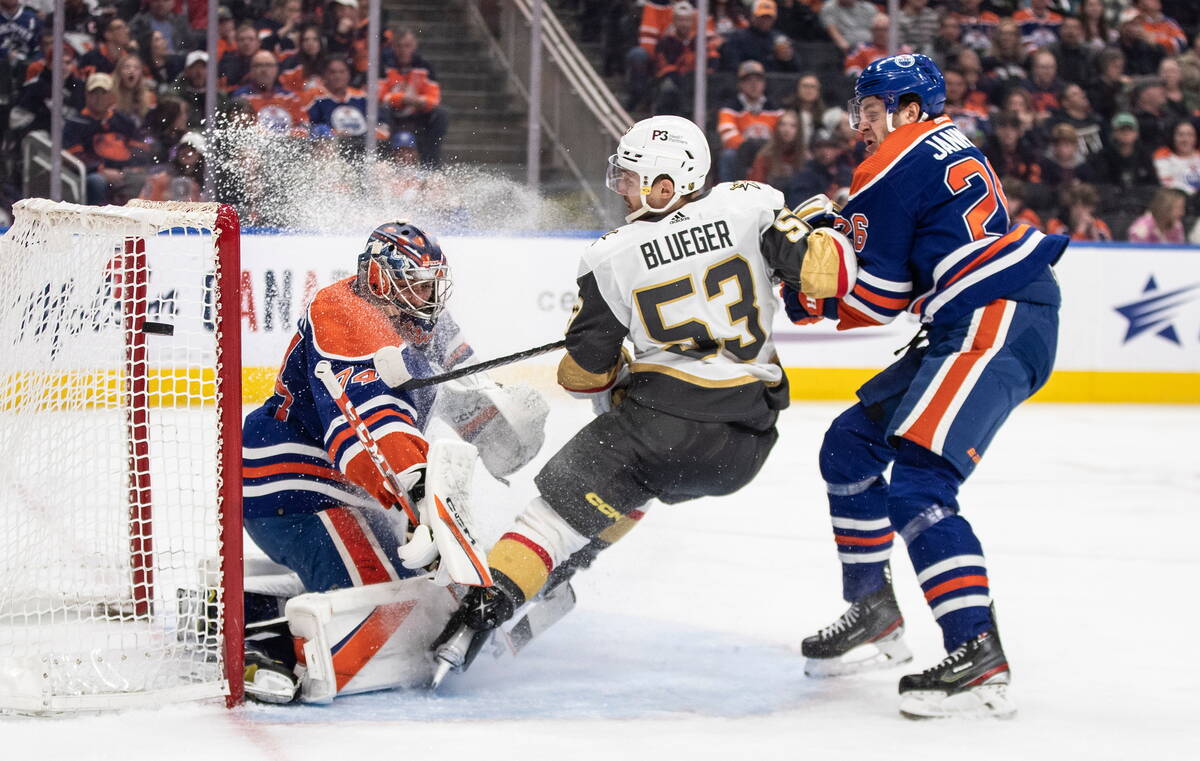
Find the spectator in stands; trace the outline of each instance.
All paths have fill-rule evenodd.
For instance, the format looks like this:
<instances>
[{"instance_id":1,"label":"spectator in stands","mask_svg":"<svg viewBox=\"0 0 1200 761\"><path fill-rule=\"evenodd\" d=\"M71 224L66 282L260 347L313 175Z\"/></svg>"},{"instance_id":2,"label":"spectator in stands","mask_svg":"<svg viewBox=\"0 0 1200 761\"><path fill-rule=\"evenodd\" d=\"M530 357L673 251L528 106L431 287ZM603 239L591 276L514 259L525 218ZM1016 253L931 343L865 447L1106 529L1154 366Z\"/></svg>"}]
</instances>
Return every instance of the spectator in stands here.
<instances>
[{"instance_id":1,"label":"spectator in stands","mask_svg":"<svg viewBox=\"0 0 1200 761\"><path fill-rule=\"evenodd\" d=\"M1013 224L1028 224L1044 232L1042 218L1028 205L1027 186L1025 182L1012 176L1003 176L1001 182L1008 204L1009 217Z\"/></svg>"},{"instance_id":2,"label":"spectator in stands","mask_svg":"<svg viewBox=\"0 0 1200 761\"><path fill-rule=\"evenodd\" d=\"M987 95L982 86L982 63L978 54L974 49L963 47L959 52L952 65L945 67L958 69L964 77L964 83L969 93L979 92L984 101L986 107Z\"/></svg>"},{"instance_id":3,"label":"spectator in stands","mask_svg":"<svg viewBox=\"0 0 1200 761\"><path fill-rule=\"evenodd\" d=\"M1094 63L1094 51L1084 40L1082 23L1078 18L1066 17L1063 22L1058 41L1047 48L1056 59L1058 74L1067 82L1086 83L1093 77Z\"/></svg>"},{"instance_id":4,"label":"spectator in stands","mask_svg":"<svg viewBox=\"0 0 1200 761\"><path fill-rule=\"evenodd\" d=\"M993 104L999 104L1010 85L1024 81L1027 75L1024 65L1026 54L1021 41L1019 26L1011 19L1005 18L998 23L994 34L992 51L983 58L984 81L982 89L988 93L989 99Z\"/></svg>"},{"instance_id":5,"label":"spectator in stands","mask_svg":"<svg viewBox=\"0 0 1200 761\"><path fill-rule=\"evenodd\" d=\"M217 57L218 65L226 53L236 49L236 22L231 11L227 6L221 5L218 9L218 24Z\"/></svg>"},{"instance_id":6,"label":"spectator in stands","mask_svg":"<svg viewBox=\"0 0 1200 761\"><path fill-rule=\"evenodd\" d=\"M1182 80L1182 70L1177 58L1172 57L1163 59L1159 66L1158 75L1164 86L1165 106L1168 113L1177 118L1187 118L1194 114L1200 104L1200 93L1194 88L1184 88Z\"/></svg>"},{"instance_id":7,"label":"spectator in stands","mask_svg":"<svg viewBox=\"0 0 1200 761\"><path fill-rule=\"evenodd\" d=\"M878 12L878 7L867 0L828 0L821 9L819 16L827 34L843 55L848 55L857 45L868 42L871 38L871 25Z\"/></svg>"},{"instance_id":8,"label":"spectator in stands","mask_svg":"<svg viewBox=\"0 0 1200 761\"><path fill-rule=\"evenodd\" d=\"M276 57L281 59L295 52L298 47L299 33L303 18L302 5L301 0L272 0L270 9L265 16L259 19L258 26L263 48L275 53Z\"/></svg>"},{"instance_id":9,"label":"spectator in stands","mask_svg":"<svg viewBox=\"0 0 1200 761\"><path fill-rule=\"evenodd\" d=\"M786 110L781 113L769 140L759 151L747 175L748 180L769 184L781 190L785 190L793 175L807 163L806 139L803 134L799 117L795 111Z\"/></svg>"},{"instance_id":10,"label":"spectator in stands","mask_svg":"<svg viewBox=\"0 0 1200 761\"><path fill-rule=\"evenodd\" d=\"M1126 59L1126 69L1130 74L1139 76L1150 75L1155 73L1161 60L1164 56L1164 52L1157 45L1153 44L1135 19L1130 19L1120 24L1118 28L1118 46L1124 54Z\"/></svg>"},{"instance_id":11,"label":"spectator in stands","mask_svg":"<svg viewBox=\"0 0 1200 761\"><path fill-rule=\"evenodd\" d=\"M684 115L690 105L688 100L693 91L695 79L696 12L692 6L685 2L678 2L675 7L671 25L659 39L655 49L655 114ZM719 62L719 37L710 30L707 34L707 71L712 74Z\"/></svg>"},{"instance_id":12,"label":"spectator in stands","mask_svg":"<svg viewBox=\"0 0 1200 761\"><path fill-rule=\"evenodd\" d=\"M1046 123L1046 128L1051 131L1055 125L1062 123L1070 124L1075 130L1080 142L1079 147L1086 159L1099 153L1103 146L1101 121L1094 113L1082 87L1078 84L1070 83L1063 87L1061 102L1061 108L1054 110Z\"/></svg>"},{"instance_id":13,"label":"spectator in stands","mask_svg":"<svg viewBox=\"0 0 1200 761\"><path fill-rule=\"evenodd\" d=\"M37 12L27 6L22 5L21 0L0 0L0 63L5 61L13 67L23 66L41 57L41 47L42 21Z\"/></svg>"},{"instance_id":14,"label":"spectator in stands","mask_svg":"<svg viewBox=\"0 0 1200 761\"><path fill-rule=\"evenodd\" d=\"M1146 212L1132 222L1128 231L1128 240L1132 242L1145 243L1162 243L1179 244L1185 242L1183 220L1185 214L1186 196L1182 191L1168 188L1160 188L1154 195Z\"/></svg>"},{"instance_id":15,"label":"spectator in stands","mask_svg":"<svg viewBox=\"0 0 1200 761\"><path fill-rule=\"evenodd\" d=\"M904 0L897 20L899 44L905 45L913 51L927 54L933 50L933 42L940 25L940 14L928 6L928 0Z\"/></svg>"},{"instance_id":16,"label":"spectator in stands","mask_svg":"<svg viewBox=\"0 0 1200 761\"><path fill-rule=\"evenodd\" d=\"M1021 84L1032 96L1034 110L1040 120L1047 118L1053 110L1060 108L1064 84L1057 74L1057 62L1053 54L1047 50L1039 50L1030 57L1030 78Z\"/></svg>"},{"instance_id":17,"label":"spectator in stands","mask_svg":"<svg viewBox=\"0 0 1200 761\"><path fill-rule=\"evenodd\" d=\"M113 75L115 102L115 109L126 116L140 128L148 111L156 105L157 99L151 82L145 80L143 63L139 56L131 53L124 56L119 60Z\"/></svg>"},{"instance_id":18,"label":"spectator in stands","mask_svg":"<svg viewBox=\"0 0 1200 761\"><path fill-rule=\"evenodd\" d=\"M781 112L765 95L765 69L761 63L751 60L742 63L738 70L738 90L736 96L723 105L718 114L717 126L722 146L719 161L719 176L721 181L742 180L751 162L770 137Z\"/></svg>"},{"instance_id":19,"label":"spectator in stands","mask_svg":"<svg viewBox=\"0 0 1200 761\"><path fill-rule=\"evenodd\" d=\"M1161 80L1153 79L1142 83L1134 92L1133 101L1134 116L1138 119L1140 138L1153 150L1165 144L1168 136L1168 126L1173 119L1167 110L1165 89Z\"/></svg>"},{"instance_id":20,"label":"spectator in stands","mask_svg":"<svg viewBox=\"0 0 1200 761\"><path fill-rule=\"evenodd\" d=\"M257 125L270 132L298 136L307 135L308 117L298 97L278 84L278 64L274 55L268 51L259 50L252 56L248 84L234 91L231 98L243 101L253 110Z\"/></svg>"},{"instance_id":21,"label":"spectator in stands","mask_svg":"<svg viewBox=\"0 0 1200 761\"><path fill-rule=\"evenodd\" d=\"M1161 0L1136 0L1135 5L1137 12L1134 21L1143 39L1157 47L1165 55L1177 55L1187 48L1187 37L1178 23L1163 14Z\"/></svg>"},{"instance_id":22,"label":"spectator in stands","mask_svg":"<svg viewBox=\"0 0 1200 761\"><path fill-rule=\"evenodd\" d=\"M745 8L739 0L713 0L710 4L710 13L713 19L714 30L723 41L728 39L734 32L749 25Z\"/></svg>"},{"instance_id":23,"label":"spectator in stands","mask_svg":"<svg viewBox=\"0 0 1200 761\"><path fill-rule=\"evenodd\" d=\"M240 88L248 83L251 72L251 61L260 49L260 39L257 31L252 22L246 21L237 26L235 40L235 48L225 53L218 63L218 75L221 89L226 92L231 92Z\"/></svg>"},{"instance_id":24,"label":"spectator in stands","mask_svg":"<svg viewBox=\"0 0 1200 761\"><path fill-rule=\"evenodd\" d=\"M171 150L188 131L189 107L186 101L167 94L160 99L159 103L147 113L141 134L143 142L147 145L145 152L150 164L164 164L168 161Z\"/></svg>"},{"instance_id":25,"label":"spectator in stands","mask_svg":"<svg viewBox=\"0 0 1200 761\"><path fill-rule=\"evenodd\" d=\"M850 76L856 76L861 73L864 68L872 62L888 55L888 36L891 23L889 17L885 14L879 12L871 23L870 32L871 36L869 40L854 47L851 52L844 60L844 73ZM906 45L902 45L896 53L913 53L912 49Z\"/></svg>"},{"instance_id":26,"label":"spectator in stands","mask_svg":"<svg viewBox=\"0 0 1200 761\"><path fill-rule=\"evenodd\" d=\"M79 64L80 75L86 78L93 72L112 73L119 58L128 53L132 52L131 37L128 24L118 17L113 17L99 25L100 40L96 46L81 57Z\"/></svg>"},{"instance_id":27,"label":"spectator in stands","mask_svg":"<svg viewBox=\"0 0 1200 761\"><path fill-rule=\"evenodd\" d=\"M85 108L76 116L69 117L64 125L63 148L81 161L87 170L87 203L94 205L102 205L110 202L123 202L127 177L125 170L133 165L135 159L132 145L137 142L137 127L122 114L114 110L113 80L110 74L98 72L88 76L85 91Z\"/></svg>"},{"instance_id":28,"label":"spectator in stands","mask_svg":"<svg viewBox=\"0 0 1200 761\"><path fill-rule=\"evenodd\" d=\"M650 98L652 85L654 81L655 53L659 41L672 25L676 4L681 14L696 13L690 3L665 0L647 0L642 7L640 24L638 28L638 44L629 49L625 57L625 88L626 96L624 107L629 111L640 109ZM689 6L685 11L683 5Z\"/></svg>"},{"instance_id":29,"label":"spectator in stands","mask_svg":"<svg viewBox=\"0 0 1200 761\"><path fill-rule=\"evenodd\" d=\"M1085 183L1079 183L1066 192L1064 200L1066 221L1054 218L1047 223L1045 233L1066 235L1075 241L1096 241L1107 242L1113 240L1112 232L1107 223L1095 214L1099 201L1099 196L1095 187Z\"/></svg>"},{"instance_id":30,"label":"spectator in stands","mask_svg":"<svg viewBox=\"0 0 1200 761\"><path fill-rule=\"evenodd\" d=\"M852 175L852 166L843 154L839 140L832 136L818 136L812 143L811 157L804 167L792 177L785 190L785 202L792 209L813 195L824 193L831 199L835 199L850 186Z\"/></svg>"},{"instance_id":31,"label":"spectator in stands","mask_svg":"<svg viewBox=\"0 0 1200 761\"><path fill-rule=\"evenodd\" d=\"M954 14L946 14L941 17L937 33L932 43L930 56L940 68L944 69L954 62L965 47L961 41L962 35L961 28L958 17Z\"/></svg>"},{"instance_id":32,"label":"spectator in stands","mask_svg":"<svg viewBox=\"0 0 1200 761\"><path fill-rule=\"evenodd\" d=\"M1037 113L1034 109L1032 96L1029 91L1021 87L1013 87L1004 97L1001 105L1001 109L1017 116L1019 120L1021 137L1026 140L1032 145L1040 145L1044 136L1039 134L1038 128L1040 124Z\"/></svg>"},{"instance_id":33,"label":"spectator in stands","mask_svg":"<svg viewBox=\"0 0 1200 761\"><path fill-rule=\"evenodd\" d=\"M183 53L191 49L193 42L191 28L183 15L173 12L174 0L147 0L146 10L134 16L129 24L129 34L136 40L148 39L151 32L156 30L163 35L168 54Z\"/></svg>"},{"instance_id":34,"label":"spectator in stands","mask_svg":"<svg viewBox=\"0 0 1200 761\"><path fill-rule=\"evenodd\" d=\"M766 66L774 56L775 39L781 35L773 28L778 14L775 0L755 0L752 6L750 25L733 33L721 47L722 68L735 72L744 61L756 61Z\"/></svg>"},{"instance_id":35,"label":"spectator in stands","mask_svg":"<svg viewBox=\"0 0 1200 761\"><path fill-rule=\"evenodd\" d=\"M308 94L317 92L322 85L320 72L325 56L324 43L318 24L310 23L302 25L299 34L299 47L293 54L285 58L280 65L281 73L279 79L280 84L304 100L311 100Z\"/></svg>"},{"instance_id":36,"label":"spectator in stands","mask_svg":"<svg viewBox=\"0 0 1200 761\"><path fill-rule=\"evenodd\" d=\"M1108 22L1106 8L1103 0L1081 0L1078 9L1078 17L1082 24L1084 42L1096 52L1115 44L1118 36L1116 30L1110 27Z\"/></svg>"},{"instance_id":37,"label":"spectator in stands","mask_svg":"<svg viewBox=\"0 0 1200 761\"><path fill-rule=\"evenodd\" d=\"M147 39L138 44L144 66L154 84L156 92L166 88L181 72L185 64L186 57L182 54L169 52L163 35L157 30L152 30Z\"/></svg>"},{"instance_id":38,"label":"spectator in stands","mask_svg":"<svg viewBox=\"0 0 1200 761\"><path fill-rule=\"evenodd\" d=\"M1177 58L1181 69L1184 86L1193 91L1200 89L1200 32L1195 37L1192 47Z\"/></svg>"},{"instance_id":39,"label":"spectator in stands","mask_svg":"<svg viewBox=\"0 0 1200 761\"><path fill-rule=\"evenodd\" d=\"M1168 144L1158 149L1154 154L1154 166L1162 186L1179 190L1190 196L1194 196L1200 189L1200 152L1197 145L1197 129L1192 121L1184 119L1175 123L1170 133Z\"/></svg>"},{"instance_id":40,"label":"spectator in stands","mask_svg":"<svg viewBox=\"0 0 1200 761\"><path fill-rule=\"evenodd\" d=\"M1048 47L1057 41L1063 20L1061 15L1050 10L1050 0L1030 0L1029 7L1018 8L1011 18L1019 25L1023 45L1028 53Z\"/></svg>"},{"instance_id":41,"label":"spectator in stands","mask_svg":"<svg viewBox=\"0 0 1200 761\"><path fill-rule=\"evenodd\" d=\"M205 116L208 57L206 51L191 51L186 57L183 72L175 79L170 88L171 94L189 103L189 130L201 130L204 126L203 121ZM217 112L221 113L227 108L228 96L218 88L217 95Z\"/></svg>"},{"instance_id":42,"label":"spectator in stands","mask_svg":"<svg viewBox=\"0 0 1200 761\"><path fill-rule=\"evenodd\" d=\"M1123 111L1112 118L1110 137L1100 152L1091 159L1093 180L1098 184L1115 188L1120 194L1128 194L1138 188L1158 185L1158 178L1150 149L1138 140L1138 120L1131 114Z\"/></svg>"},{"instance_id":43,"label":"spectator in stands","mask_svg":"<svg viewBox=\"0 0 1200 761\"><path fill-rule=\"evenodd\" d=\"M990 130L990 116L985 95L979 91L968 91L964 74L959 68L949 68L944 71L946 94L944 113L949 116L966 136L978 144L982 144Z\"/></svg>"},{"instance_id":44,"label":"spectator in stands","mask_svg":"<svg viewBox=\"0 0 1200 761\"><path fill-rule=\"evenodd\" d=\"M170 151L167 163L158 170L148 175L137 198L155 201L179 201L196 202L202 200L201 192L204 180L204 160L205 142L203 136L195 132L187 132Z\"/></svg>"},{"instance_id":45,"label":"spectator in stands","mask_svg":"<svg viewBox=\"0 0 1200 761\"><path fill-rule=\"evenodd\" d=\"M823 98L821 80L816 74L803 74L797 82L795 93L784 101L784 107L797 113L800 121L800 130L806 141L806 148L810 148L817 135L825 132L824 125L827 121L845 120L845 112L839 108L826 106Z\"/></svg>"},{"instance_id":46,"label":"spectator in stands","mask_svg":"<svg viewBox=\"0 0 1200 761\"><path fill-rule=\"evenodd\" d=\"M441 167L441 144L448 128L448 117L445 109L440 107L441 91L426 63L417 53L417 39L411 30L400 29L393 32L392 48L396 66L388 68L379 86L378 98L389 111L391 135L406 132L413 134L417 144L423 168L436 169Z\"/></svg>"},{"instance_id":47,"label":"spectator in stands","mask_svg":"<svg viewBox=\"0 0 1200 761\"><path fill-rule=\"evenodd\" d=\"M985 145L984 153L999 176L1013 177L1024 182L1036 184L1041 182L1041 168L1037 160L1034 148L1029 140L1023 140L1022 124L1019 116L1011 111L1005 111L997 115L993 120L994 132Z\"/></svg>"},{"instance_id":48,"label":"spectator in stands","mask_svg":"<svg viewBox=\"0 0 1200 761\"><path fill-rule=\"evenodd\" d=\"M802 68L802 63L791 40L786 36L781 34L776 36L773 47L773 55L765 64L769 72L776 73L788 73L795 74L800 72Z\"/></svg>"},{"instance_id":49,"label":"spectator in stands","mask_svg":"<svg viewBox=\"0 0 1200 761\"><path fill-rule=\"evenodd\" d=\"M322 70L322 78L325 90L307 107L314 137L332 137L360 152L364 149L368 128L379 128L370 124L367 119L367 97L364 91L349 86L352 74L351 64L344 56L332 55L325 60ZM385 131L380 137L388 138Z\"/></svg>"},{"instance_id":50,"label":"spectator in stands","mask_svg":"<svg viewBox=\"0 0 1200 761\"><path fill-rule=\"evenodd\" d=\"M364 77L367 70L367 55L370 3L354 0L334 0L332 7L338 12L334 33L327 34L326 45L327 52L345 55L351 61L356 77ZM394 56L394 49L388 36L391 32L385 31L383 37L384 46L382 53L384 68L393 68L397 65ZM431 78L435 78L431 67L426 66ZM414 38L414 52L416 43Z\"/></svg>"},{"instance_id":51,"label":"spectator in stands","mask_svg":"<svg viewBox=\"0 0 1200 761\"><path fill-rule=\"evenodd\" d=\"M807 42L830 41L828 36L821 24L814 5L810 5L806 0L777 0L778 16L775 28L791 40Z\"/></svg>"},{"instance_id":52,"label":"spectator in stands","mask_svg":"<svg viewBox=\"0 0 1200 761\"><path fill-rule=\"evenodd\" d=\"M24 81L14 99L12 110L7 115L1 107L0 114L8 117L0 125L0 133L3 137L4 147L16 154L15 148L29 132L37 130L49 130L51 122L50 104L52 96L53 31L43 25L41 37L41 56L30 62L26 70ZM74 48L68 44L64 48L64 104L70 112L81 110L84 106L84 82L79 76Z\"/></svg>"},{"instance_id":53,"label":"spectator in stands","mask_svg":"<svg viewBox=\"0 0 1200 761\"><path fill-rule=\"evenodd\" d=\"M1097 75L1091 82L1087 92L1090 104L1103 119L1110 119L1121 111L1130 79L1124 72L1125 57L1119 48L1109 47L1101 51L1095 58Z\"/></svg>"},{"instance_id":54,"label":"spectator in stands","mask_svg":"<svg viewBox=\"0 0 1200 761\"><path fill-rule=\"evenodd\" d=\"M1041 170L1041 182L1051 191L1056 193L1060 196L1080 181L1090 181L1092 177L1083 156L1078 135L1070 124L1059 123L1050 132L1050 139L1045 158L1040 162Z\"/></svg>"},{"instance_id":55,"label":"spectator in stands","mask_svg":"<svg viewBox=\"0 0 1200 761\"><path fill-rule=\"evenodd\" d=\"M957 4L958 9L957 13L947 14L955 17L961 29L961 40L964 45L973 49L981 56L985 54L990 50L995 32L1000 21L1000 17L994 12L982 9L982 0L960 0Z\"/></svg>"}]
</instances>

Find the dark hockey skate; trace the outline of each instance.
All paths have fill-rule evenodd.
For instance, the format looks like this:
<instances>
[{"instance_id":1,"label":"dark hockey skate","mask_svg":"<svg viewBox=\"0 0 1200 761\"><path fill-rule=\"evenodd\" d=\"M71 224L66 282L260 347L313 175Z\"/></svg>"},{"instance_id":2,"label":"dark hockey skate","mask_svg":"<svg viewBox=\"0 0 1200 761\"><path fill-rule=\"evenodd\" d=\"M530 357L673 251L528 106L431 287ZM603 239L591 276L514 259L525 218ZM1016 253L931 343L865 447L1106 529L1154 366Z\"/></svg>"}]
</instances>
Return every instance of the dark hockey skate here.
<instances>
[{"instance_id":1,"label":"dark hockey skate","mask_svg":"<svg viewBox=\"0 0 1200 761\"><path fill-rule=\"evenodd\" d=\"M805 674L811 677L839 676L891 667L912 661L912 653L903 642L904 622L894 595L888 572L885 584L878 590L852 604L839 619L802 642L802 654L806 657Z\"/></svg>"},{"instance_id":2,"label":"dark hockey skate","mask_svg":"<svg viewBox=\"0 0 1200 761\"><path fill-rule=\"evenodd\" d=\"M471 587L462 602L432 646L436 659L435 672L430 684L431 689L436 689L450 671L466 671L495 629L510 618L514 611L513 601L506 592L497 587Z\"/></svg>"},{"instance_id":3,"label":"dark hockey skate","mask_svg":"<svg viewBox=\"0 0 1200 761\"><path fill-rule=\"evenodd\" d=\"M246 697L256 702L278 704L291 703L295 698L300 684L293 667L276 658L271 657L265 649L257 646L253 643L247 643L245 650L244 685Z\"/></svg>"},{"instance_id":4,"label":"dark hockey skate","mask_svg":"<svg viewBox=\"0 0 1200 761\"><path fill-rule=\"evenodd\" d=\"M994 629L977 636L956 649L937 665L918 674L906 675L899 681L900 713L910 719L940 718L954 716L1010 718L1016 713L1016 707L1008 697L1007 690L1010 680L1010 670L996 630Z\"/></svg>"}]
</instances>

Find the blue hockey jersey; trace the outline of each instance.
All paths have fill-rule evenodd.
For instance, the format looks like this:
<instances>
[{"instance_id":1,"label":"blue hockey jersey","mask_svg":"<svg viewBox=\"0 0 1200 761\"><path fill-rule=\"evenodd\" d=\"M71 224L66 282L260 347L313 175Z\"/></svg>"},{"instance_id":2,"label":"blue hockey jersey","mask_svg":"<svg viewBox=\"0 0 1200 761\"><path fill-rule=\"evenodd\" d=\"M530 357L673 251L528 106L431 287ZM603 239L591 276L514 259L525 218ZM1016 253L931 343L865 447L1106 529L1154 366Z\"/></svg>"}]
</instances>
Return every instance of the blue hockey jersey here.
<instances>
[{"instance_id":1,"label":"blue hockey jersey","mask_svg":"<svg viewBox=\"0 0 1200 761\"><path fill-rule=\"evenodd\" d=\"M253 472L244 474L261 490L270 491L272 481L310 477L356 484L386 504L390 501L380 476L338 407L314 373L317 363L327 359L393 469L398 472L423 461L429 447L423 435L437 393L435 386L400 393L381 382L373 364L374 352L386 345L400 345L411 376L426 377L461 364L473 354L453 319L445 311L434 328L409 317L395 322L352 289L353 276L323 289L316 294L288 347L271 397L248 417L243 438L256 451ZM295 453L303 449L316 457L300 458Z\"/></svg>"},{"instance_id":2,"label":"blue hockey jersey","mask_svg":"<svg viewBox=\"0 0 1200 761\"><path fill-rule=\"evenodd\" d=\"M1048 267L1059 259L1069 241L1065 236L1044 234L1027 224L1011 225L1003 188L983 153L945 116L898 127L855 171L848 200L835 225L852 240L859 257L859 273L854 290L839 302L821 305L823 315L839 318L839 330L888 323L906 309L926 323L948 324L1002 296L1028 302L1058 305L1060 296ZM805 316L793 296L785 298L793 319Z\"/></svg>"}]
</instances>

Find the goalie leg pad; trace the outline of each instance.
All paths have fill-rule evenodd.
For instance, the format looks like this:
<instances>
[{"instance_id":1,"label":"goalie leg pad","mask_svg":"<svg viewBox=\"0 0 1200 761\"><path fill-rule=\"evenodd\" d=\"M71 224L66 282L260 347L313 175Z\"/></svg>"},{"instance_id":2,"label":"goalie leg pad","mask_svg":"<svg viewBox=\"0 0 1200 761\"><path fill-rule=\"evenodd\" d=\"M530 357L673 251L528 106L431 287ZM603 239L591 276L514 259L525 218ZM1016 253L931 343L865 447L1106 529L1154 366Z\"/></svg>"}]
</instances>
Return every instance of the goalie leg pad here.
<instances>
[{"instance_id":1,"label":"goalie leg pad","mask_svg":"<svg viewBox=\"0 0 1200 761\"><path fill-rule=\"evenodd\" d=\"M433 678L434 662L430 647L456 608L457 602L450 590L423 577L330 592L305 594L290 600L286 608L287 620L301 655L300 699L304 702L327 703L336 696L381 689L423 687Z\"/></svg>"}]
</instances>

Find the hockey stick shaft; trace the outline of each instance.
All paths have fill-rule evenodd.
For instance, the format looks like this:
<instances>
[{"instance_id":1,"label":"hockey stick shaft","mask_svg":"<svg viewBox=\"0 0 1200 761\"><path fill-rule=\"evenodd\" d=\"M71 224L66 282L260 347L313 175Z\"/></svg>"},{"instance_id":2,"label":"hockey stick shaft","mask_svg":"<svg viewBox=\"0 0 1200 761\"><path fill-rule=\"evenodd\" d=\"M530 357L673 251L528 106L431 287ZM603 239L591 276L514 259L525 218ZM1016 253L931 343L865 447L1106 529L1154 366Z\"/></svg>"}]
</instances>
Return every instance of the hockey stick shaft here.
<instances>
[{"instance_id":1,"label":"hockey stick shaft","mask_svg":"<svg viewBox=\"0 0 1200 761\"><path fill-rule=\"evenodd\" d=\"M396 496L396 505L403 510L409 520L410 526L415 527L420 523L406 495L406 490L380 450L376 441L355 407L346 394L333 371L330 362L323 360L316 364L315 374L331 396L378 471L392 488Z\"/></svg>"},{"instance_id":2,"label":"hockey stick shaft","mask_svg":"<svg viewBox=\"0 0 1200 761\"><path fill-rule=\"evenodd\" d=\"M476 364L471 365L437 375L423 378L413 378L400 385L398 390L411 390L444 383L452 380L486 371L554 351L566 347L566 339L554 342Z\"/></svg>"}]
</instances>

